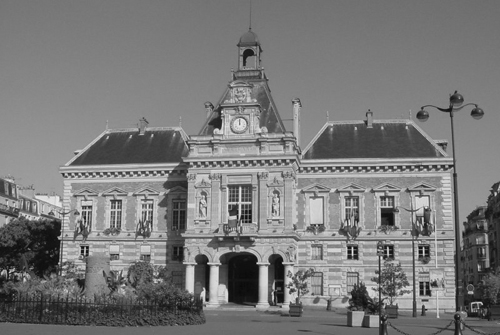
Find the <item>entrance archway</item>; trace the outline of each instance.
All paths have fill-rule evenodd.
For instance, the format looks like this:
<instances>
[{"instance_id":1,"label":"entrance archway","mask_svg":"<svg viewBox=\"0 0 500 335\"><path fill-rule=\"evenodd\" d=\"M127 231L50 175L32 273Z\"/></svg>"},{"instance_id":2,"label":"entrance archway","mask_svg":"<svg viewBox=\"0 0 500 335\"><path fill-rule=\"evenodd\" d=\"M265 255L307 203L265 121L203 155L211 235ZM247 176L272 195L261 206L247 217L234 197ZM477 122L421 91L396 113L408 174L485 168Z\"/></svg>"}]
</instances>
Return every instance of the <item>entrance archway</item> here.
<instances>
[{"instance_id":1,"label":"entrance archway","mask_svg":"<svg viewBox=\"0 0 500 335\"><path fill-rule=\"evenodd\" d=\"M229 302L240 303L256 303L258 300L258 282L259 270L256 256L249 254L242 254L240 255L236 255L230 258L228 262L228 298Z\"/></svg>"}]
</instances>

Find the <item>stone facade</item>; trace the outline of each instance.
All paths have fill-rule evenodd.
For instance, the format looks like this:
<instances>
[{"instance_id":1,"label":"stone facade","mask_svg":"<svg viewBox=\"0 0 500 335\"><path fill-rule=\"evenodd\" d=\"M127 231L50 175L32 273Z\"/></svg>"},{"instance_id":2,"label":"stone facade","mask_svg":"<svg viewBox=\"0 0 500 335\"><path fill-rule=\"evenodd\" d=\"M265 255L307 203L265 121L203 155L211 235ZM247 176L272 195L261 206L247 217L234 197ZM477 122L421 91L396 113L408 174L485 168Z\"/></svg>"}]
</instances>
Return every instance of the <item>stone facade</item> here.
<instances>
[{"instance_id":1,"label":"stone facade","mask_svg":"<svg viewBox=\"0 0 500 335\"><path fill-rule=\"evenodd\" d=\"M345 122L327 122L308 146L303 149L298 144L301 105L298 99L291 101L295 127L291 132L286 130L271 96L267 78L260 64L261 50L257 36L251 30L240 38L238 67L218 104L205 103L206 120L199 134L187 136L181 128L151 128L143 121L138 129L107 130L60 169L64 179L64 205L78 209L80 216L67 218L63 257L83 267L86 257L95 253L109 253L111 270L126 269L130 263L141 259L168 267L175 282L189 291L206 297L209 306L217 306L226 302L251 303L264 310L271 304L279 304L286 308L293 299L285 288L288 281L287 274L302 268L314 267L309 294L302 299L305 304L325 306L330 298L334 306L345 306L352 284L362 282L374 288L373 278L378 265L377 242L383 241L385 255L401 263L416 288L418 304L425 304L428 309L454 310L454 238L451 177L452 162L441 146L430 138L411 120L373 120L373 113L368 112L365 120ZM410 294L398 300L401 309L411 309L413 299ZM436 273L441 276L439 289L431 289L430 284Z\"/></svg>"}]
</instances>

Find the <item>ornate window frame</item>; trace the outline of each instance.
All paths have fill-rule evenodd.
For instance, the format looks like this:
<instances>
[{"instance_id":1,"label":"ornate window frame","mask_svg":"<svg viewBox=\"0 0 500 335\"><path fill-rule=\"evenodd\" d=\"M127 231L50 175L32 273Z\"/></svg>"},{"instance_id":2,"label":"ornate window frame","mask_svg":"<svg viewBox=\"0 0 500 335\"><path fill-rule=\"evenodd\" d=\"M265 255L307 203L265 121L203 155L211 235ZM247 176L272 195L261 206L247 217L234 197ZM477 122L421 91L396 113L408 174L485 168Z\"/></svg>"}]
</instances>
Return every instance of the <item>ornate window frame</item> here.
<instances>
[{"instance_id":1,"label":"ornate window frame","mask_svg":"<svg viewBox=\"0 0 500 335\"><path fill-rule=\"evenodd\" d=\"M114 187L109 189L102 193L102 196L105 197L105 225L104 229L111 228L110 224L111 222L111 204L112 200L121 200L121 214L120 231L126 231L127 229L126 224L127 220L126 219L127 199L128 193L122 189L118 187Z\"/></svg>"},{"instance_id":2,"label":"ornate window frame","mask_svg":"<svg viewBox=\"0 0 500 335\"><path fill-rule=\"evenodd\" d=\"M96 217L97 213L97 208L98 204L97 202L98 198L98 194L99 193L90 188L86 187L79 190L73 194L73 197L76 198L76 207L80 214L80 218L83 219L84 215L83 206L90 204L92 207L91 216L92 214L90 225L90 230L94 229L98 229ZM70 220L73 219L74 223L71 228L75 228L77 217L73 218L70 214Z\"/></svg>"},{"instance_id":3,"label":"ornate window frame","mask_svg":"<svg viewBox=\"0 0 500 335\"><path fill-rule=\"evenodd\" d=\"M352 183L336 191L339 193L340 203L340 224L344 223L347 219L345 213L346 207L345 205L347 197L358 197L358 211L359 221L358 223L359 227L364 228L365 226L364 213L365 209L364 208L366 188L354 183Z\"/></svg>"},{"instance_id":4,"label":"ornate window frame","mask_svg":"<svg viewBox=\"0 0 500 335\"><path fill-rule=\"evenodd\" d=\"M304 215L305 223L305 227L322 226L326 228L329 221L329 208L330 192L332 192L332 189L324 185L317 183L307 186L302 189L302 193L304 194L305 206L305 211ZM311 212L313 204L312 204L315 199L321 199L323 212L322 219L322 223L313 223L311 219Z\"/></svg>"},{"instance_id":5,"label":"ornate window frame","mask_svg":"<svg viewBox=\"0 0 500 335\"><path fill-rule=\"evenodd\" d=\"M153 188L149 187L145 187L140 189L139 189L132 194L135 198L136 216L134 224L135 229L137 230L137 226L140 220L142 220L142 205L144 201L151 201L153 205L152 212L152 228L151 226L152 231L158 231L158 207L160 192Z\"/></svg>"},{"instance_id":6,"label":"ornate window frame","mask_svg":"<svg viewBox=\"0 0 500 335\"><path fill-rule=\"evenodd\" d=\"M167 213L167 231L184 231L189 229L187 217L188 217L188 202L187 189L181 186L177 186L172 188L167 191L167 204L168 208ZM174 225L174 202L185 202L185 225L184 229L180 229L178 226L177 229L173 229Z\"/></svg>"},{"instance_id":7,"label":"ornate window frame","mask_svg":"<svg viewBox=\"0 0 500 335\"><path fill-rule=\"evenodd\" d=\"M398 206L400 202L401 188L389 183L384 183L372 189L375 198L376 210L376 215L375 219L376 219L375 227L378 228L382 226L382 210L381 201L382 197L394 197L393 209L395 210ZM399 215L394 211L394 227L399 229L401 226L401 219Z\"/></svg>"}]
</instances>

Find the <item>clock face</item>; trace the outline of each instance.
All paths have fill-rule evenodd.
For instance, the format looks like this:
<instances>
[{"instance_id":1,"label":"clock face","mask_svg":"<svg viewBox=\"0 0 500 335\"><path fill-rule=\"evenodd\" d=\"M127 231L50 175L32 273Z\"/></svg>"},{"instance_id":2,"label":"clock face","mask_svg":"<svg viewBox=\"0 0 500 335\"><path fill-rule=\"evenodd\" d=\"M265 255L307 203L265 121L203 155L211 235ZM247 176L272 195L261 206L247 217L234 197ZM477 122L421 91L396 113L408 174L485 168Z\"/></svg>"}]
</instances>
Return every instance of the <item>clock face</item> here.
<instances>
[{"instance_id":1,"label":"clock face","mask_svg":"<svg viewBox=\"0 0 500 335\"><path fill-rule=\"evenodd\" d=\"M233 119L231 123L231 129L236 133L242 133L246 131L248 127L248 122L246 118L242 117L238 117L234 119Z\"/></svg>"}]
</instances>

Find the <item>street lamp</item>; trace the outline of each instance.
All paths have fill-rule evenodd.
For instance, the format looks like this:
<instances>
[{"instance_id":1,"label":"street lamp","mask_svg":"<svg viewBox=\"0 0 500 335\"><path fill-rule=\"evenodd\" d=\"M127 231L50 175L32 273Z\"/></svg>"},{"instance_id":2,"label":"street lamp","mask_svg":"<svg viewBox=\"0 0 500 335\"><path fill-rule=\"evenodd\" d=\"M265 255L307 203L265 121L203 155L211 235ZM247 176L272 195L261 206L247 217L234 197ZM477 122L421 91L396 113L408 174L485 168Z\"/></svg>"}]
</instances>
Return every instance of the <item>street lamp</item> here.
<instances>
[{"instance_id":1,"label":"street lamp","mask_svg":"<svg viewBox=\"0 0 500 335\"><path fill-rule=\"evenodd\" d=\"M62 274L63 248L64 230L65 216L71 214L73 211L75 216L81 215L80 214L77 209L71 209L73 210L65 211L57 211L61 216L62 214L61 232L60 251L60 258L59 271L59 275L61 275ZM55 216L54 212L50 211L47 215L54 216Z\"/></svg>"},{"instance_id":2,"label":"street lamp","mask_svg":"<svg viewBox=\"0 0 500 335\"><path fill-rule=\"evenodd\" d=\"M429 117L429 113L423 108L432 107L442 112L450 114L451 128L453 155L453 170L454 208L455 241L455 247L456 251L455 256L455 260L456 264L455 269L455 287L456 291L455 294L456 312L460 311L459 292L460 284L459 280L460 266L459 254L460 250L460 231L459 208L458 193L457 170L455 147L454 130L453 117L455 112L460 110L467 106L476 106L471 110L471 115L474 119L478 120L482 118L485 112L476 104L470 103L463 105L464 100L463 96L455 91L453 95L450 96L449 101L449 108L442 108L432 105L426 105L421 107L421 109L416 116L419 121L425 122Z\"/></svg>"},{"instance_id":3,"label":"street lamp","mask_svg":"<svg viewBox=\"0 0 500 335\"><path fill-rule=\"evenodd\" d=\"M382 326L382 310L381 289L381 259L384 255L383 242L378 240L377 245L378 267L379 272L378 275L378 294L379 298L378 302L379 304L378 308L379 320L379 335L384 335L384 329Z\"/></svg>"}]
</instances>

